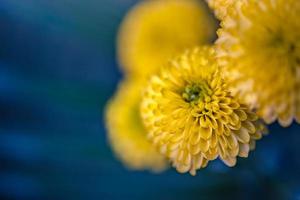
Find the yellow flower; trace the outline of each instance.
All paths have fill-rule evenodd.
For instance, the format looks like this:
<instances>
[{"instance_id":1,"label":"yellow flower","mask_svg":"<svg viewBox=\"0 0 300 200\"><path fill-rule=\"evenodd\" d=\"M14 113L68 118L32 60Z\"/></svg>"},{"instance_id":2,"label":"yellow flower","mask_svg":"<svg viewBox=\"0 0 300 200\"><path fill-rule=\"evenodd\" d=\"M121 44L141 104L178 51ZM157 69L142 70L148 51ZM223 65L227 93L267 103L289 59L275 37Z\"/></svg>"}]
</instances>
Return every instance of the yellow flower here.
<instances>
[{"instance_id":1,"label":"yellow flower","mask_svg":"<svg viewBox=\"0 0 300 200\"><path fill-rule=\"evenodd\" d=\"M145 169L155 171L160 171L166 168L167 163L163 156L158 153L152 143L148 141L146 132L142 122L139 110L141 98L141 89L142 81L136 80L125 80L120 84L117 92L113 98L108 104L106 112L106 120L109 140L112 148L119 159L129 168L137 170L143 170Z\"/></svg>"},{"instance_id":2,"label":"yellow flower","mask_svg":"<svg viewBox=\"0 0 300 200\"><path fill-rule=\"evenodd\" d=\"M250 149L253 149L256 140L261 138L264 125L258 120L257 116L244 105L239 102L229 91L216 62L214 49L207 47L203 47L187 51L181 56L171 62L157 75L152 76L144 92L141 107L141 111L144 122L149 132L149 136L162 154L166 155L171 161L174 167L181 173L189 171L193 176L197 169L205 167L209 161L220 157L227 166L235 166L237 156L247 157Z\"/></svg>"},{"instance_id":3,"label":"yellow flower","mask_svg":"<svg viewBox=\"0 0 300 200\"><path fill-rule=\"evenodd\" d=\"M210 43L215 37L216 27L216 23L203 2L195 0L150 0L143 1L138 4L129 12L121 26L118 36L117 47L118 45L118 56L121 67L127 72L136 76L144 75L148 75L156 70L173 55L179 53L182 49L198 45Z\"/></svg>"},{"instance_id":4,"label":"yellow flower","mask_svg":"<svg viewBox=\"0 0 300 200\"><path fill-rule=\"evenodd\" d=\"M246 103L257 109L259 115L268 123L272 123L277 119L282 126L287 126L291 124L294 118L300 123L300 25L299 21L300 17L300 1L296 0L247 0L234 12L228 12L228 14L221 24L222 28L218 32L219 37L216 43L218 49L217 53L220 60L220 64L224 66L229 79L229 84L235 93ZM237 8L233 4L233 10Z\"/></svg>"}]
</instances>

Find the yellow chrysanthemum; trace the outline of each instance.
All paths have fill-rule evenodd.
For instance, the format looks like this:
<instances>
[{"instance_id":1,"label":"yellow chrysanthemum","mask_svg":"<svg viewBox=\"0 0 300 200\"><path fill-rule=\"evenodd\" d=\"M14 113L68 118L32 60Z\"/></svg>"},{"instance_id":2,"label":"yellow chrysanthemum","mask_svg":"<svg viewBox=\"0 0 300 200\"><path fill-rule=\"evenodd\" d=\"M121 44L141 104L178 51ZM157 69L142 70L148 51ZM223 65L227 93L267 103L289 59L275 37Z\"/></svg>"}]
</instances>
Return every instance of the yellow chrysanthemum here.
<instances>
[{"instance_id":1,"label":"yellow chrysanthemum","mask_svg":"<svg viewBox=\"0 0 300 200\"><path fill-rule=\"evenodd\" d=\"M142 81L136 80L126 80L120 83L117 93L109 103L106 112L106 118L108 133L108 137L112 148L119 159L129 168L137 170L143 170L145 169L155 171L160 171L166 168L167 163L163 156L159 154L151 142L148 141L146 132L142 122L139 110L140 109L141 93L141 89Z\"/></svg>"},{"instance_id":2,"label":"yellow chrysanthemum","mask_svg":"<svg viewBox=\"0 0 300 200\"><path fill-rule=\"evenodd\" d=\"M149 0L141 2L129 12L121 26L118 38L118 54L120 65L128 72L135 75L147 75L159 68L169 58L183 49L197 45L206 44L210 43L215 37L216 27L216 23L203 2L195 0Z\"/></svg>"},{"instance_id":3,"label":"yellow chrysanthemum","mask_svg":"<svg viewBox=\"0 0 300 200\"><path fill-rule=\"evenodd\" d=\"M207 47L202 47L188 51L161 70L160 74L152 76L144 93L141 108L141 112L146 126L149 130L149 136L162 153L168 157L179 172L189 172L194 175L197 169L205 167L209 161L220 157L223 162L229 166L235 166L237 156L247 157L250 149L254 148L255 140L261 138L264 127L255 114L233 97L228 89L216 62L214 49Z\"/></svg>"},{"instance_id":4,"label":"yellow chrysanthemum","mask_svg":"<svg viewBox=\"0 0 300 200\"><path fill-rule=\"evenodd\" d=\"M300 1L296 0L246 0L236 12L228 12L228 14L221 24L222 28L218 32L219 38L216 43L218 48L217 53L226 72L230 80L229 84L239 96L242 100L256 108L259 115L268 123L272 123L277 119L282 126L287 126L291 124L294 118L300 123L300 25L299 21L300 17Z\"/></svg>"}]
</instances>

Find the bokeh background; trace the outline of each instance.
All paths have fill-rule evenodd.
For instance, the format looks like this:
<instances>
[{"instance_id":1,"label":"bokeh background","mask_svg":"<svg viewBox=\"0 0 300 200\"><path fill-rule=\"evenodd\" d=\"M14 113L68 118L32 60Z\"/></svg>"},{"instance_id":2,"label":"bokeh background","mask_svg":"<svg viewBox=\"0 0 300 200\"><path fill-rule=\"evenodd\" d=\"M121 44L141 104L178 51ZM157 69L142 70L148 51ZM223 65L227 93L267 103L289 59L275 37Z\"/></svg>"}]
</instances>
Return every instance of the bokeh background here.
<instances>
[{"instance_id":1,"label":"bokeh background","mask_svg":"<svg viewBox=\"0 0 300 200\"><path fill-rule=\"evenodd\" d=\"M104 106L115 90L118 82L123 77L118 69L115 56L115 38L119 24L127 10L136 3L136 0L0 0L0 199L203 199L300 199L300 126L295 124L285 130L276 124L270 127L271 134L257 143L257 148L248 159L240 159L236 168L227 168L220 161L216 161L193 177L189 175L180 175L171 169L159 175L146 172L133 172L126 169L116 160L107 143L103 116Z\"/></svg>"}]
</instances>

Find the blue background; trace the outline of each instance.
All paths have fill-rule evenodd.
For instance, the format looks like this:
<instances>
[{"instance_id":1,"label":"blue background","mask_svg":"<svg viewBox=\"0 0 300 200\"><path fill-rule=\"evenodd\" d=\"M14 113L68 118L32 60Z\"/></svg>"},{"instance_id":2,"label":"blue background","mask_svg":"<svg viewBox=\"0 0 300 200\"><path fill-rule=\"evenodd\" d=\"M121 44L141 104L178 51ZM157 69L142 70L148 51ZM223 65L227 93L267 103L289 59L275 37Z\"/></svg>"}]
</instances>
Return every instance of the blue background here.
<instances>
[{"instance_id":1,"label":"blue background","mask_svg":"<svg viewBox=\"0 0 300 200\"><path fill-rule=\"evenodd\" d=\"M207 168L199 172L196 177L178 174L172 169L159 175L146 172L132 172L125 169L114 157L107 143L103 119L103 110L106 102L113 93L122 76L117 66L115 56L115 37L118 26L125 13L136 1L132 0L0 0L0 199L164 199L300 199L300 126L295 124L285 130L276 124L270 127L271 134L258 142L256 151L252 152L248 159L240 159L235 168L227 168L219 161L215 161Z\"/></svg>"}]
</instances>

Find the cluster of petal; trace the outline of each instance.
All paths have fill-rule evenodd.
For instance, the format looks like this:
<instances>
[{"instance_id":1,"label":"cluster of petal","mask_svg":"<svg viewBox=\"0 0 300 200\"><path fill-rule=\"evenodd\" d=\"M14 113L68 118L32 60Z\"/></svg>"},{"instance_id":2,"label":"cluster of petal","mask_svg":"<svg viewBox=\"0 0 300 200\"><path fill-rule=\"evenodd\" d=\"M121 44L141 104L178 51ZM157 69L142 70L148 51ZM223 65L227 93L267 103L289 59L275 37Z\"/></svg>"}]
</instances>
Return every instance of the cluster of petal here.
<instances>
[{"instance_id":1,"label":"cluster of petal","mask_svg":"<svg viewBox=\"0 0 300 200\"><path fill-rule=\"evenodd\" d=\"M163 156L161 156L151 142L147 138L147 134L142 122L139 110L140 109L141 93L141 86L144 81L134 80L126 80L121 82L117 92L113 98L109 103L106 110L106 117L108 136L111 146L116 155L128 168L136 170L143 170L160 171L166 168L167 163Z\"/></svg>"},{"instance_id":2,"label":"cluster of petal","mask_svg":"<svg viewBox=\"0 0 300 200\"><path fill-rule=\"evenodd\" d=\"M219 157L223 162L229 166L235 166L237 156L243 157L247 157L250 150L254 148L256 140L260 139L265 128L254 112L251 112L246 105L241 104L231 93L227 87L226 82L221 75L215 56L215 49L208 47L199 47L185 52L184 54L173 60L158 73L152 76L144 92L141 107L141 112L145 125L149 131L149 136L160 152L168 157L177 171L183 173L189 171L193 176L197 169L204 168L210 161Z\"/></svg>"},{"instance_id":3,"label":"cluster of petal","mask_svg":"<svg viewBox=\"0 0 300 200\"><path fill-rule=\"evenodd\" d=\"M235 0L231 8L234 12L228 12L221 24L222 27L218 30L219 37L216 43L220 64L224 66L225 71L229 79L229 85L233 90L234 94L238 95L244 102L250 105L257 110L258 115L264 119L268 124L278 120L282 126L287 126L291 124L294 118L300 124L300 25L299 21L300 17L300 1L296 0L248 0L241 2ZM234 5L239 2L240 6Z\"/></svg>"},{"instance_id":4,"label":"cluster of petal","mask_svg":"<svg viewBox=\"0 0 300 200\"><path fill-rule=\"evenodd\" d=\"M148 1L142 1L135 6L128 14L124 20L119 31L117 44L118 48L118 59L125 72L138 76L143 75L148 75L161 67L163 63L167 61L171 57L184 49L195 45L208 44L212 42L216 34L216 23L203 1L191 0L150 0Z\"/></svg>"},{"instance_id":5,"label":"cluster of petal","mask_svg":"<svg viewBox=\"0 0 300 200\"><path fill-rule=\"evenodd\" d=\"M229 12L235 12L239 11L240 6L247 0L206 0L210 8L213 9L214 12L216 17L221 20L225 19Z\"/></svg>"}]
</instances>

